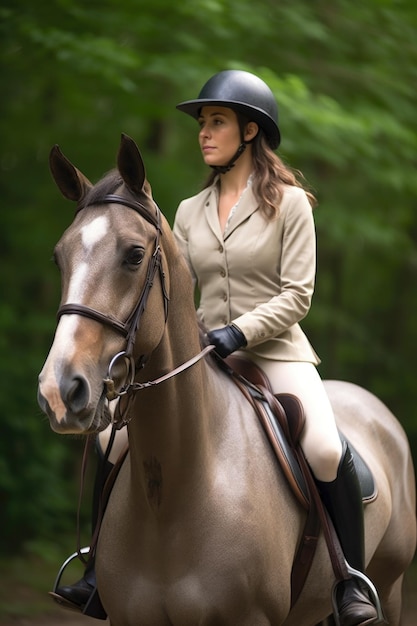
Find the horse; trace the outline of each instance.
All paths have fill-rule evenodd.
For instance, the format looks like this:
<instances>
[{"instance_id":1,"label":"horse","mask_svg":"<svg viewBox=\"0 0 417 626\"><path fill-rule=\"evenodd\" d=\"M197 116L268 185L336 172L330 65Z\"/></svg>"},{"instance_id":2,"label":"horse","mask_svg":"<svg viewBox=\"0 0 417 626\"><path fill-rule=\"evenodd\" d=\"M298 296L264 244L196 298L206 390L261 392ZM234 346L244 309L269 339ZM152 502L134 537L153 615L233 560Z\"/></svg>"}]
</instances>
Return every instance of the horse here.
<instances>
[{"instance_id":1,"label":"horse","mask_svg":"<svg viewBox=\"0 0 417 626\"><path fill-rule=\"evenodd\" d=\"M89 435L105 430L113 418L127 435L130 449L114 482L102 522L95 552L99 595L112 626L312 626L332 618L331 592L335 579L325 540L320 536L311 569L297 602L291 606L291 569L307 513L291 492L253 407L228 374L206 353L195 309L192 279L169 225L153 199L140 152L134 140L122 134L116 166L94 186L54 145L50 155L50 169L61 194L77 204L76 215L56 246L54 256L62 278L62 294L54 340L39 377L38 402L55 432ZM414 472L407 437L397 419L379 399L358 385L334 380L325 383L340 429L369 464L379 495L365 507L365 523L367 572L377 587L385 617L391 626L400 625L403 577L414 555L416 536ZM108 410L113 398L118 398L119 412Z\"/></svg>"}]
</instances>

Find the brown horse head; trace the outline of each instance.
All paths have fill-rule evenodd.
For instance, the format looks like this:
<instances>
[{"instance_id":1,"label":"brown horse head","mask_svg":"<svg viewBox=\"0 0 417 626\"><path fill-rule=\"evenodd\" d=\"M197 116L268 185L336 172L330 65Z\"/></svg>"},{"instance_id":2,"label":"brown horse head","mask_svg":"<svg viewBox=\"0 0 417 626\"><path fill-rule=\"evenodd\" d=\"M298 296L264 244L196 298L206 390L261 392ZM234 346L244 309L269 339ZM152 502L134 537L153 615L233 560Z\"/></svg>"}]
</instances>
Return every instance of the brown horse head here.
<instances>
[{"instance_id":1,"label":"brown horse head","mask_svg":"<svg viewBox=\"0 0 417 626\"><path fill-rule=\"evenodd\" d=\"M163 227L169 232L163 239L172 238L159 211L152 198L150 186L146 180L144 164L135 142L123 134L117 159L118 168L109 173L95 186L65 157L56 145L50 153L50 168L56 184L65 197L77 203L76 217L56 246L54 256L62 276L62 293L58 324L53 345L40 376L39 391L39 403L50 419L52 428L60 432L83 432L104 429L109 423L109 413L106 408L104 380L113 357L129 348L128 360L118 359L111 371L119 385L124 382L130 362L145 363L159 343L164 332L169 286L164 267L166 263L161 244ZM153 306L153 301L163 302L165 306Z\"/></svg>"}]
</instances>

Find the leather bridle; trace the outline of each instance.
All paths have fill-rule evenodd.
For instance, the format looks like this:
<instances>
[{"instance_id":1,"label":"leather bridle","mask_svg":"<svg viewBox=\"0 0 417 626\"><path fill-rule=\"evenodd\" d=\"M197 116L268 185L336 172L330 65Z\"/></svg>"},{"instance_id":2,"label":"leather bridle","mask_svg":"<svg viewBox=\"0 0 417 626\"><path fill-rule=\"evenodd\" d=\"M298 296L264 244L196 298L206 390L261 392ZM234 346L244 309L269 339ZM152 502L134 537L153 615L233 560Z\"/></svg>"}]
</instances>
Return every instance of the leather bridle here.
<instances>
[{"instance_id":1,"label":"leather bridle","mask_svg":"<svg viewBox=\"0 0 417 626\"><path fill-rule=\"evenodd\" d=\"M83 316L107 326L126 337L126 348L111 359L108 369L107 376L104 380L107 400L113 400L129 393L148 387L156 385L170 378L183 371L195 363L215 347L208 346L190 360L166 374L155 380L142 383L134 382L137 365L133 357L133 352L135 340L154 280L156 273L159 273L164 303L165 324L167 320L169 299L165 283L165 275L162 267L161 256L160 238L162 234L160 209L155 205L156 212L153 216L141 202L114 194L109 194L100 199L86 204L82 204L77 207L77 213L88 206L117 203L135 210L140 215L149 223L155 227L156 232L154 244L154 250L149 262L143 287L137 303L126 320L122 321L86 305L74 303L66 303L59 308L57 314L58 321L63 315L74 314ZM115 389L112 371L116 363L124 358L126 367L126 375L125 382L119 390ZM143 367L147 359L142 355L139 367ZM127 421L120 418L118 427L123 426Z\"/></svg>"},{"instance_id":2,"label":"leather bridle","mask_svg":"<svg viewBox=\"0 0 417 626\"><path fill-rule=\"evenodd\" d=\"M74 314L83 316L108 326L126 338L126 347L124 351L119 353L111 360L107 380L111 377L111 370L117 360L125 358L127 365L127 378L134 379L134 372L135 366L133 358L133 352L135 340L154 280L156 274L159 273L164 303L164 314L166 323L168 312L168 297L165 284L165 275L162 267L161 256L160 238L162 233L161 220L161 214L159 209L155 204L155 215L149 212L144 205L138 201L115 194L109 194L100 199L86 204L82 204L77 207L77 213L88 206L117 203L133 209L155 228L154 250L148 264L145 281L139 298L132 311L125 321L121 321L113 317L86 305L75 303L67 303L61 306L57 313L58 322L62 315ZM113 394L118 393L113 390Z\"/></svg>"}]
</instances>

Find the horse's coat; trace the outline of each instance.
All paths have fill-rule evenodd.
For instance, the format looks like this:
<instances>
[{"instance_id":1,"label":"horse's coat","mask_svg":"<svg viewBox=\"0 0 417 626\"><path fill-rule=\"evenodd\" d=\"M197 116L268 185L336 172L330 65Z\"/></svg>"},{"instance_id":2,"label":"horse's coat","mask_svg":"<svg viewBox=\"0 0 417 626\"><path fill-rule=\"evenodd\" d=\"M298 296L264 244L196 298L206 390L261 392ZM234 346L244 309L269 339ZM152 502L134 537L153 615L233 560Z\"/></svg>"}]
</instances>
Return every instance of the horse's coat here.
<instances>
[{"instance_id":1,"label":"horse's coat","mask_svg":"<svg viewBox=\"0 0 417 626\"><path fill-rule=\"evenodd\" d=\"M205 359L163 384L138 391L130 408L128 429L130 452L114 486L104 518L97 550L97 571L100 595L113 626L313 626L331 614L330 599L333 575L325 544L321 538L312 568L298 603L290 610L290 572L306 514L292 496L251 408L233 382ZM51 169L62 194L84 206L57 244L56 256L62 275L62 304L81 304L119 320L126 320L140 298L149 262L154 252L156 226L126 204L99 203L108 193L138 200L153 216L156 210L147 185L142 160L134 142L123 135L118 157L118 173L101 181L96 188L55 148L51 155ZM365 508L367 571L377 586L389 625L400 625L402 578L414 554L416 537L414 475L407 439L399 423L385 406L369 392L348 383L333 381L325 383L340 427L372 468L378 488L378 498ZM105 428L109 422L104 383L111 358L125 347L125 337L109 324L73 313L60 316L55 338L39 379L39 402L57 433L85 433ZM154 380L200 352L200 337L194 309L191 280L167 222L163 219L160 246L164 276L156 274L139 325L133 356L146 366L137 373L136 381ZM124 366L114 373L119 389L123 382ZM165 295L170 296L167 321L164 310Z\"/></svg>"}]
</instances>

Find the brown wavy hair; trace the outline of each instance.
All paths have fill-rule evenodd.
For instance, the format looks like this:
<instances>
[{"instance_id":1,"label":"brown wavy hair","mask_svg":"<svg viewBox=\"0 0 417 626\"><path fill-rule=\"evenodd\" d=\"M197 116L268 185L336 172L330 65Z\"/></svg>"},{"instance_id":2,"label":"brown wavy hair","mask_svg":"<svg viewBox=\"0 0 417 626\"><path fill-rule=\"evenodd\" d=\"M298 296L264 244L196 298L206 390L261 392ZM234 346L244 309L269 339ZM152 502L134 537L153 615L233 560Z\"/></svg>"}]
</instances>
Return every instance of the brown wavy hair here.
<instances>
[{"instance_id":1,"label":"brown wavy hair","mask_svg":"<svg viewBox=\"0 0 417 626\"><path fill-rule=\"evenodd\" d=\"M260 209L266 220L270 221L279 217L279 209L283 196L285 186L295 186L304 189L311 206L313 208L317 205L317 201L313 193L303 184L304 178L301 172L286 165L282 160L270 147L263 130L259 127L259 131L251 143L252 148L253 170L254 179L253 182L253 191L260 203ZM209 176L203 188L205 188L213 184L218 175L214 170ZM240 125L247 123L248 120L239 120Z\"/></svg>"}]
</instances>

